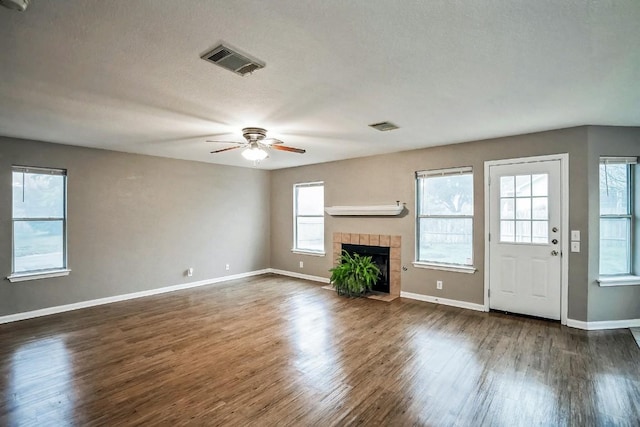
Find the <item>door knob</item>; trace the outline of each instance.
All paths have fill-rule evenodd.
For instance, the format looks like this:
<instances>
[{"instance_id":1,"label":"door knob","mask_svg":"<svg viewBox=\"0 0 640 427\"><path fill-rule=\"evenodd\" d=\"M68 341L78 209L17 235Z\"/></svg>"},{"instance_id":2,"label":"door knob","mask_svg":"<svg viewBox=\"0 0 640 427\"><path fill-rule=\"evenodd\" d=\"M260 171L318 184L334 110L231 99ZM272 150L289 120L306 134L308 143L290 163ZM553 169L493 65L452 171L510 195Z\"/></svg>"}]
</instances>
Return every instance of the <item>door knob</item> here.
<instances>
[{"instance_id":1,"label":"door knob","mask_svg":"<svg viewBox=\"0 0 640 427\"><path fill-rule=\"evenodd\" d=\"M552 250L551 253L552 256L558 256L559 252L555 250Z\"/></svg>"},{"instance_id":2,"label":"door knob","mask_svg":"<svg viewBox=\"0 0 640 427\"><path fill-rule=\"evenodd\" d=\"M552 242L554 244L558 244L558 240L557 239L553 239Z\"/></svg>"}]
</instances>

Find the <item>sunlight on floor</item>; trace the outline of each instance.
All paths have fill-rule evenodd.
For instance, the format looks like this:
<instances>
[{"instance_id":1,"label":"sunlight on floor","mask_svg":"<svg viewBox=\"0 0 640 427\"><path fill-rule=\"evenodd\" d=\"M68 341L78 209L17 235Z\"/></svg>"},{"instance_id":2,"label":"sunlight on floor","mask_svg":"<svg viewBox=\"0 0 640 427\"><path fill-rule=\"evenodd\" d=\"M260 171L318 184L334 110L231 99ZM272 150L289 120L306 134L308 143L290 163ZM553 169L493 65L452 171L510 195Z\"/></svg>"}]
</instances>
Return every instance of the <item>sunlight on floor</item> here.
<instances>
[{"instance_id":1,"label":"sunlight on floor","mask_svg":"<svg viewBox=\"0 0 640 427\"><path fill-rule=\"evenodd\" d=\"M9 412L9 425L40 425L46 420L47 425L66 425L73 416L75 396L72 386L73 374L68 352L63 339L56 337L34 341L24 345L16 350L12 358L6 399L9 406L15 406L17 410Z\"/></svg>"},{"instance_id":2,"label":"sunlight on floor","mask_svg":"<svg viewBox=\"0 0 640 427\"><path fill-rule=\"evenodd\" d=\"M342 378L342 372L341 359L337 353L332 333L332 317L322 302L311 301L304 295L296 295L290 300L293 311L297 313L293 320L294 324L294 344L297 349L294 365L301 374L306 384L314 389L324 393L332 392L333 388L332 384L335 378Z\"/></svg>"}]
</instances>

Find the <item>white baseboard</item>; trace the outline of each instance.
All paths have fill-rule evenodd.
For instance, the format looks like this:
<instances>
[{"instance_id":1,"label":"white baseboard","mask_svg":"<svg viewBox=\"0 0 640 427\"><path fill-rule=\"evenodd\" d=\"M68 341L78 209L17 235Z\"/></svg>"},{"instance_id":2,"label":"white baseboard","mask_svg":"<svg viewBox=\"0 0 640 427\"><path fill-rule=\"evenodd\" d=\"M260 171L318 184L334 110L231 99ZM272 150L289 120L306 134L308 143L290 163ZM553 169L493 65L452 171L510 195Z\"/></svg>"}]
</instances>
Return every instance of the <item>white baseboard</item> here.
<instances>
[{"instance_id":1,"label":"white baseboard","mask_svg":"<svg viewBox=\"0 0 640 427\"><path fill-rule=\"evenodd\" d=\"M292 277L307 280L314 281L327 284L330 282L329 278L304 274L295 272L270 268L268 272L280 275Z\"/></svg>"},{"instance_id":2,"label":"white baseboard","mask_svg":"<svg viewBox=\"0 0 640 427\"><path fill-rule=\"evenodd\" d=\"M588 330L622 329L625 328L640 327L640 319L617 320L607 321L595 321L587 322L570 319L567 319L567 326L579 329Z\"/></svg>"},{"instance_id":3,"label":"white baseboard","mask_svg":"<svg viewBox=\"0 0 640 427\"><path fill-rule=\"evenodd\" d=\"M96 299L58 306L3 316L0 316L0 324L7 323L54 314L85 308L122 301L160 294L186 289L219 283L269 273L271 269L265 269L210 279L164 287L131 293Z\"/></svg>"},{"instance_id":4,"label":"white baseboard","mask_svg":"<svg viewBox=\"0 0 640 427\"><path fill-rule=\"evenodd\" d=\"M574 328L588 330L624 329L625 328L640 327L640 319L617 320L607 321L597 321L587 322L570 319L567 319L567 326ZM484 305L471 303L463 301L442 298L402 291L400 297L433 303L446 305L479 311L486 311Z\"/></svg>"},{"instance_id":5,"label":"white baseboard","mask_svg":"<svg viewBox=\"0 0 640 427\"><path fill-rule=\"evenodd\" d=\"M165 293L203 286L216 284L238 279L270 273L328 284L330 282L328 278L283 270L268 268L266 269L192 282L120 295L85 301L3 316L0 316L0 324L7 323L60 313L85 308ZM640 327L640 319L584 322L567 318L567 326L579 329L590 330L618 329L623 328ZM485 311L484 305L414 293L402 291L400 297L479 311Z\"/></svg>"},{"instance_id":6,"label":"white baseboard","mask_svg":"<svg viewBox=\"0 0 640 427\"><path fill-rule=\"evenodd\" d=\"M400 296L403 298L418 300L432 303L445 305L478 311L486 312L484 304L478 304L457 300L443 298L426 295L407 292L401 290Z\"/></svg>"}]
</instances>

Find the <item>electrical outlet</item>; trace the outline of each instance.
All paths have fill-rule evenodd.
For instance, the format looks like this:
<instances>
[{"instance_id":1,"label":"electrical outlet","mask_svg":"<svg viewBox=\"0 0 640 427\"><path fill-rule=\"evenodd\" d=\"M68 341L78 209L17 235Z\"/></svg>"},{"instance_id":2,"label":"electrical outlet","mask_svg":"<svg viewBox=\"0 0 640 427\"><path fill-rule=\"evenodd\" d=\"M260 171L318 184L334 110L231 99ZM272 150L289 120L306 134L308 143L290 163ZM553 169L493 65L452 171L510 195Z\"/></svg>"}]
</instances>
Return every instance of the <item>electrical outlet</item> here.
<instances>
[{"instance_id":1,"label":"electrical outlet","mask_svg":"<svg viewBox=\"0 0 640 427\"><path fill-rule=\"evenodd\" d=\"M230 266L229 264L225 264L225 270L228 271L230 270Z\"/></svg>"},{"instance_id":2,"label":"electrical outlet","mask_svg":"<svg viewBox=\"0 0 640 427\"><path fill-rule=\"evenodd\" d=\"M189 267L187 271L187 275L188 277L192 277L193 275L193 271L194 271L193 267Z\"/></svg>"},{"instance_id":3,"label":"electrical outlet","mask_svg":"<svg viewBox=\"0 0 640 427\"><path fill-rule=\"evenodd\" d=\"M443 281L439 280L436 282L436 286L438 290L444 289L443 288Z\"/></svg>"},{"instance_id":4,"label":"electrical outlet","mask_svg":"<svg viewBox=\"0 0 640 427\"><path fill-rule=\"evenodd\" d=\"M304 265L303 262L304 261L299 261L299 268L300 268L302 269Z\"/></svg>"}]
</instances>

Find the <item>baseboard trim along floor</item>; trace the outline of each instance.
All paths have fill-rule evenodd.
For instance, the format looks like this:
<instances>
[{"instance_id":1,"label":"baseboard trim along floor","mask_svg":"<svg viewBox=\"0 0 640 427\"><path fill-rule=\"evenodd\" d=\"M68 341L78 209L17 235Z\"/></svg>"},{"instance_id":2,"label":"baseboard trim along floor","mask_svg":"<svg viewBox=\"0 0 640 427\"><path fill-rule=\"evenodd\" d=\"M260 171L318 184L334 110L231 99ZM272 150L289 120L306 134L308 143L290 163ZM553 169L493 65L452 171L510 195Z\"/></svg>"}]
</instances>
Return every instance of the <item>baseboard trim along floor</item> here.
<instances>
[{"instance_id":1,"label":"baseboard trim along floor","mask_svg":"<svg viewBox=\"0 0 640 427\"><path fill-rule=\"evenodd\" d=\"M611 321L595 321L587 322L568 319L567 322L567 326L580 329L587 330L595 330L618 329L640 327L640 319L613 320Z\"/></svg>"},{"instance_id":2,"label":"baseboard trim along floor","mask_svg":"<svg viewBox=\"0 0 640 427\"><path fill-rule=\"evenodd\" d=\"M318 276L310 275L294 272L284 270L269 268L268 272L275 274L296 278L313 281L326 284L330 283L329 278Z\"/></svg>"},{"instance_id":3,"label":"baseboard trim along floor","mask_svg":"<svg viewBox=\"0 0 640 427\"><path fill-rule=\"evenodd\" d=\"M0 317L0 324L13 322L90 307L133 299L197 287L215 284L220 284L233 280L269 273L327 284L331 282L329 278L270 268L193 282L174 285L142 291L79 302L8 315ZM586 330L597 330L631 328L640 328L640 319L584 322L567 318L567 326L574 328ZM478 311L485 311L485 305L402 291L400 297L405 298Z\"/></svg>"},{"instance_id":4,"label":"baseboard trim along floor","mask_svg":"<svg viewBox=\"0 0 640 427\"><path fill-rule=\"evenodd\" d=\"M269 273L271 269L264 269L249 272L192 282L174 285L131 293L84 301L13 314L4 316L0 316L0 324L7 323L39 317L90 307L155 295L186 289L203 286L227 282L233 280Z\"/></svg>"},{"instance_id":5,"label":"baseboard trim along floor","mask_svg":"<svg viewBox=\"0 0 640 427\"><path fill-rule=\"evenodd\" d=\"M401 291L400 297L405 298L412 299L438 304L473 310L478 311L485 311L485 307L481 304L477 304L464 301L448 299L426 295Z\"/></svg>"}]
</instances>

